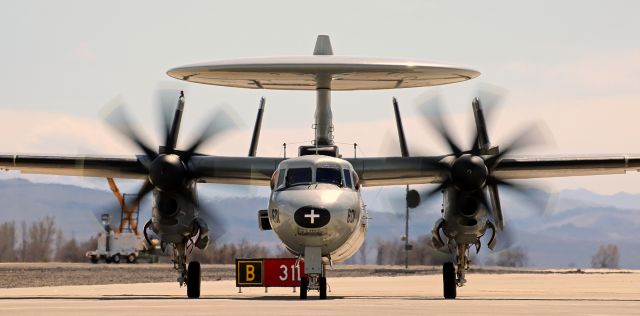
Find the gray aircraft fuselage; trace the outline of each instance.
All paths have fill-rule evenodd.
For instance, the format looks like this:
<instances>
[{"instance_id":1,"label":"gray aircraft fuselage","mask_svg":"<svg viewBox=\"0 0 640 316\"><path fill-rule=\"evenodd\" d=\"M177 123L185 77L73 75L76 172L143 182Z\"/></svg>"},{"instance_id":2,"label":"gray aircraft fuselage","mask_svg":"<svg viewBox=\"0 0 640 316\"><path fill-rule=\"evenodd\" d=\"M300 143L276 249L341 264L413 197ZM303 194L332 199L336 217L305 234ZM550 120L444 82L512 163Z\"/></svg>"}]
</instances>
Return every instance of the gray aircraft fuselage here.
<instances>
[{"instance_id":1,"label":"gray aircraft fuselage","mask_svg":"<svg viewBox=\"0 0 640 316\"><path fill-rule=\"evenodd\" d=\"M304 255L305 247L320 247L322 256L334 262L346 260L357 252L364 241L367 229L367 215L357 183L357 176L351 164L343 159L318 155L309 155L285 160L280 163L273 180L273 190L270 197L268 214L272 229L289 251L296 255Z\"/></svg>"}]
</instances>

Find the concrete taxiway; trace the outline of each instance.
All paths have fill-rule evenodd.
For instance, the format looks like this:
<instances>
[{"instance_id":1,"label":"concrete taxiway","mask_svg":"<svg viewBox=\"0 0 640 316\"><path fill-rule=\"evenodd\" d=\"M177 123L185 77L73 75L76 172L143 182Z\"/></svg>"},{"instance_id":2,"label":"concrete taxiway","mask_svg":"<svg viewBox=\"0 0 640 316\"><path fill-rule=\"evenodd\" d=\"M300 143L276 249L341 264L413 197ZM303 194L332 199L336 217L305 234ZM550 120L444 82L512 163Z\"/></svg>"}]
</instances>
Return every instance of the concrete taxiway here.
<instances>
[{"instance_id":1,"label":"concrete taxiway","mask_svg":"<svg viewBox=\"0 0 640 316\"><path fill-rule=\"evenodd\" d=\"M319 301L315 292L311 292L308 300L301 302L291 288L270 288L267 294L263 288L244 288L240 294L233 281L202 282L202 299L196 300L185 299L185 288L180 289L176 283L122 284L0 289L0 315L128 315L240 315L408 315L463 315L471 313L481 315L640 315L640 272L617 273L556 274L469 274L469 285L459 289L457 300L442 300L441 295L441 275L431 275L387 277L349 277L328 279L331 290L329 300Z\"/></svg>"}]
</instances>

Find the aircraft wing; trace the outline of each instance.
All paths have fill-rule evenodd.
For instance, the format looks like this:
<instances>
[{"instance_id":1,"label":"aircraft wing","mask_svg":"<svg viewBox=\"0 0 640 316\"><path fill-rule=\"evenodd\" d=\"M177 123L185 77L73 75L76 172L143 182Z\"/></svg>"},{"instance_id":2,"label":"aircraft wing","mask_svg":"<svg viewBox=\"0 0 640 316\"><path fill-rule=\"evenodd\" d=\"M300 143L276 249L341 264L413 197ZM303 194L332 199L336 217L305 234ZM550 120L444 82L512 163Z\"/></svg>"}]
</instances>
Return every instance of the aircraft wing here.
<instances>
[{"instance_id":1,"label":"aircraft wing","mask_svg":"<svg viewBox=\"0 0 640 316\"><path fill-rule=\"evenodd\" d=\"M198 174L201 181L207 183L241 184L246 185L261 185L266 186L270 185L270 180L278 165L285 158L247 157L233 157L211 156L194 156L189 163L189 169Z\"/></svg>"},{"instance_id":2,"label":"aircraft wing","mask_svg":"<svg viewBox=\"0 0 640 316\"><path fill-rule=\"evenodd\" d=\"M442 178L440 169L434 167L439 161L446 158L444 155L439 157L386 157L364 158L350 158L345 160L350 162L359 176L361 185L368 186L402 185L411 184L420 184L440 182Z\"/></svg>"},{"instance_id":3,"label":"aircraft wing","mask_svg":"<svg viewBox=\"0 0 640 316\"><path fill-rule=\"evenodd\" d=\"M601 156L571 156L549 157L520 157L506 158L500 161L493 174L502 179L523 179L556 177L583 176L617 174L624 174L628 172L635 172L640 171L640 155L603 155Z\"/></svg>"},{"instance_id":4,"label":"aircraft wing","mask_svg":"<svg viewBox=\"0 0 640 316\"><path fill-rule=\"evenodd\" d=\"M0 155L0 169L13 170L18 170L22 173L33 174L43 174L72 176L105 177L137 179L144 179L148 174L140 157L133 157L125 158L121 157L57 156L15 155Z\"/></svg>"},{"instance_id":5,"label":"aircraft wing","mask_svg":"<svg viewBox=\"0 0 640 316\"><path fill-rule=\"evenodd\" d=\"M492 174L502 179L522 179L597 175L618 174L623 174L629 171L640 171L640 155L595 155L593 156L515 157L502 159ZM442 181L442 170L434 166L441 160L452 159L443 155L442 157L410 157L406 158L396 157L366 158L346 159L351 162L359 176L362 186L378 186L435 183Z\"/></svg>"},{"instance_id":6,"label":"aircraft wing","mask_svg":"<svg viewBox=\"0 0 640 316\"><path fill-rule=\"evenodd\" d=\"M640 155L605 155L601 156L521 157L506 158L500 161L493 174L502 179L520 179L618 174L640 170ZM24 173L75 176L144 179L149 175L145 166L148 162L144 156L124 158L110 157L7 155L0 155L0 169L18 170ZM449 156L436 156L434 157L393 157L353 158L345 159L352 164L358 175L363 186L376 186L436 183L443 181L442 169L437 167L437 162L452 158ZM269 185L273 173L284 158L203 156L194 156L189 163L189 169L199 176L200 182L249 185Z\"/></svg>"},{"instance_id":7,"label":"aircraft wing","mask_svg":"<svg viewBox=\"0 0 640 316\"><path fill-rule=\"evenodd\" d=\"M149 175L145 166L148 162L145 156L125 157L56 156L16 155L0 155L0 169L13 170L18 170L23 173L32 174L42 174L72 176L124 178L133 179L144 179ZM278 164L284 158L239 157L195 156L190 161L189 169L199 176L200 182L255 185L269 185L271 176L276 169Z\"/></svg>"}]
</instances>

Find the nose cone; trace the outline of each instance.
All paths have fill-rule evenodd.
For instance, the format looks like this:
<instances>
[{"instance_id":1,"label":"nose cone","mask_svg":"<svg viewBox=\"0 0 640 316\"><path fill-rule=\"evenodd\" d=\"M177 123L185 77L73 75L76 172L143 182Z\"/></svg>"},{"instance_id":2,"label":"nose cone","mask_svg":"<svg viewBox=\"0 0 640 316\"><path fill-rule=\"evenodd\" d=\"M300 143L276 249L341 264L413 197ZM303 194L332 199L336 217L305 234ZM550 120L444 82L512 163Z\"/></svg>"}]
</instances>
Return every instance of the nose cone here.
<instances>
[{"instance_id":1,"label":"nose cone","mask_svg":"<svg viewBox=\"0 0 640 316\"><path fill-rule=\"evenodd\" d=\"M347 240L360 225L357 225L361 210L358 192L348 189L326 184L313 185L309 186L299 186L280 191L275 191L270 200L270 218L273 230L292 253L303 254L305 247L321 247L323 255L329 254L344 245Z\"/></svg>"}]
</instances>

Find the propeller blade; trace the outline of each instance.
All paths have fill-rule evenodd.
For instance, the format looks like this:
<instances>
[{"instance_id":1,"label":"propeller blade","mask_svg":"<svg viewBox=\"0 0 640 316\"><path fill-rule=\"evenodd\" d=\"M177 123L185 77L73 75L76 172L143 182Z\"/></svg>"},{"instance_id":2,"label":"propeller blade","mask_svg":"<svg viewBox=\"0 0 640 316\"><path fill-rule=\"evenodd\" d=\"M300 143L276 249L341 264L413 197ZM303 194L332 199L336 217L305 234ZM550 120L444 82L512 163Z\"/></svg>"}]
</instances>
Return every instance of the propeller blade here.
<instances>
[{"instance_id":1,"label":"propeller blade","mask_svg":"<svg viewBox=\"0 0 640 316\"><path fill-rule=\"evenodd\" d=\"M238 125L237 121L230 111L226 110L220 110L215 113L209 122L202 130L199 137L188 148L182 155L181 158L186 164L201 145L226 131L236 128Z\"/></svg>"},{"instance_id":2,"label":"propeller blade","mask_svg":"<svg viewBox=\"0 0 640 316\"><path fill-rule=\"evenodd\" d=\"M461 156L463 152L453 139L447 128L441 113L439 98L440 97L434 96L422 103L419 108L425 121L437 132L448 145L453 154L457 157Z\"/></svg>"},{"instance_id":3,"label":"propeller blade","mask_svg":"<svg viewBox=\"0 0 640 316\"><path fill-rule=\"evenodd\" d=\"M489 203L489 199L488 201L486 192L483 191L480 198L480 204L486 209L489 214L493 214L493 209L491 205Z\"/></svg>"},{"instance_id":4,"label":"propeller blade","mask_svg":"<svg viewBox=\"0 0 640 316\"><path fill-rule=\"evenodd\" d=\"M496 155L490 157L485 160L487 167L491 170L495 169L501 159L506 156L510 153L517 150L527 147L536 145L540 145L546 143L546 137L544 137L539 124L532 124L520 131L515 138L512 139L506 146L502 147L501 151Z\"/></svg>"},{"instance_id":5,"label":"propeller blade","mask_svg":"<svg viewBox=\"0 0 640 316\"><path fill-rule=\"evenodd\" d=\"M151 160L155 159L158 155L158 153L147 145L142 140L132 127L132 126L124 108L124 103L121 101L119 101L115 108L107 115L106 119L107 123L111 125L115 129L125 136L142 150L149 159Z\"/></svg>"},{"instance_id":6,"label":"propeller blade","mask_svg":"<svg viewBox=\"0 0 640 316\"><path fill-rule=\"evenodd\" d=\"M216 240L224 234L224 227L226 226L221 218L216 214L218 214L213 207L214 206L204 204L199 201L193 192L186 188L182 188L184 189L178 191L178 195L182 198L189 202L198 212L198 217L199 217L206 222L209 229L209 236L211 240Z\"/></svg>"},{"instance_id":7,"label":"propeller blade","mask_svg":"<svg viewBox=\"0 0 640 316\"><path fill-rule=\"evenodd\" d=\"M447 178L444 182L440 183L437 187L429 191L424 192L423 195L425 195L427 199L440 192L441 192L451 185L451 183L450 179Z\"/></svg>"},{"instance_id":8,"label":"propeller blade","mask_svg":"<svg viewBox=\"0 0 640 316\"><path fill-rule=\"evenodd\" d=\"M154 189L154 187L151 183L149 179L146 179L141 187L138 192L135 198L132 202L130 209L136 209L144 197Z\"/></svg>"},{"instance_id":9,"label":"propeller blade","mask_svg":"<svg viewBox=\"0 0 640 316\"><path fill-rule=\"evenodd\" d=\"M545 191L541 189L536 188L529 185L525 185L511 181L504 180L493 176L489 176L487 183L493 185L501 185L510 190L512 190L520 195L533 209L542 214L545 214L550 204L550 195Z\"/></svg>"}]
</instances>

